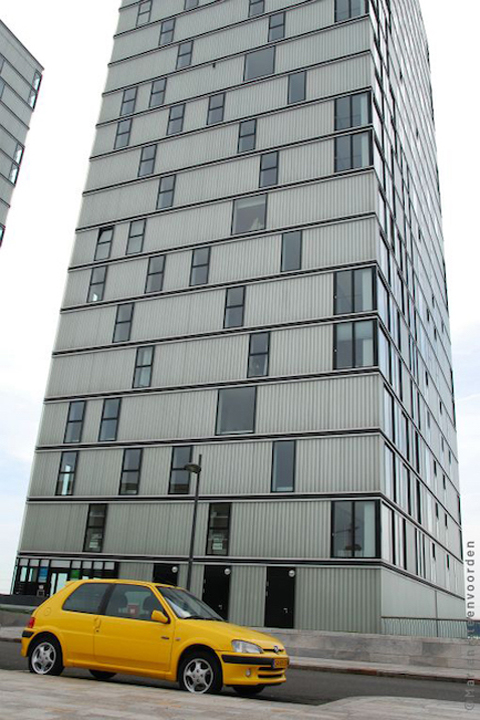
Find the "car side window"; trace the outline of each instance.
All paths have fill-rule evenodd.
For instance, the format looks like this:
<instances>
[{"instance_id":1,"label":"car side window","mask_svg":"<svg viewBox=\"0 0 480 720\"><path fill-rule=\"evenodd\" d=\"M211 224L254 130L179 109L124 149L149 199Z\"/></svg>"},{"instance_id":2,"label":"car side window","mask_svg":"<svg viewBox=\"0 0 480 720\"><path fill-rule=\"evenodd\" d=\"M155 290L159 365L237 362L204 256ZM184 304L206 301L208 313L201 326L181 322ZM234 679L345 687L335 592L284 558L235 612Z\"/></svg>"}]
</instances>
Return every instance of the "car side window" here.
<instances>
[{"instance_id":1,"label":"car side window","mask_svg":"<svg viewBox=\"0 0 480 720\"><path fill-rule=\"evenodd\" d=\"M140 620L151 620L151 615L154 610L159 610L163 612L163 608L160 602L154 595L149 588L145 587L128 584L116 584L113 592L108 602L104 613L106 616L135 619Z\"/></svg>"},{"instance_id":2,"label":"car side window","mask_svg":"<svg viewBox=\"0 0 480 720\"><path fill-rule=\"evenodd\" d=\"M104 583L85 583L73 591L71 595L65 601L62 608L64 611L84 613L95 614L99 613L100 607L106 591L111 585Z\"/></svg>"}]
</instances>

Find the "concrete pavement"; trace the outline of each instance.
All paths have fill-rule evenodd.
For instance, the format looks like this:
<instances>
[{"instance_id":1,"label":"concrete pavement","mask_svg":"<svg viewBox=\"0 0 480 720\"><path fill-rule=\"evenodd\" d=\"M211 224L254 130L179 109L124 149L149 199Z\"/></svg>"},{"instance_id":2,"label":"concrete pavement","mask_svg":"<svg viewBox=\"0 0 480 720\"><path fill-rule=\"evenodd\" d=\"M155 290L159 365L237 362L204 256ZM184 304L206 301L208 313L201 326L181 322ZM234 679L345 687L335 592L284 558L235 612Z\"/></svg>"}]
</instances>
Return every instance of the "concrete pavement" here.
<instances>
[{"instance_id":1,"label":"concrete pavement","mask_svg":"<svg viewBox=\"0 0 480 720\"><path fill-rule=\"evenodd\" d=\"M175 689L171 690L82 679L33 676L26 672L0 671L1 702L0 709L1 720L72 720L191 720L195 719L214 720L252 720L294 720L302 718L308 720L380 720L450 720L454 717L472 720L480 720L480 705L467 709L467 704L425 699L376 697L350 698L318 706L305 705L244 699L225 696L195 696Z\"/></svg>"},{"instance_id":2,"label":"concrete pavement","mask_svg":"<svg viewBox=\"0 0 480 720\"><path fill-rule=\"evenodd\" d=\"M440 668L384 663L371 663L363 661L325 659L308 657L291 657L291 668L295 669L314 670L321 672L355 673L356 674L385 677L407 677L414 679L440 680L465 683L470 679L480 684L480 671L473 669ZM0 627L0 640L19 643L23 628L15 627Z\"/></svg>"}]
</instances>

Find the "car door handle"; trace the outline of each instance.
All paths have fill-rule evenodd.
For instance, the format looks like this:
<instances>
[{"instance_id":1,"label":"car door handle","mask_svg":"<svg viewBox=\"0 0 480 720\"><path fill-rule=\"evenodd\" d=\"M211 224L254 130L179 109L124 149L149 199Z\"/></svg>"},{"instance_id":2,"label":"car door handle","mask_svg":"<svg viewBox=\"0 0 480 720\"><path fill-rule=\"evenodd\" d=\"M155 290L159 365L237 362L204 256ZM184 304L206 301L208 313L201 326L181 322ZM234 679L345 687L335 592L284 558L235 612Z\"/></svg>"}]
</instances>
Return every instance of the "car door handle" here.
<instances>
[{"instance_id":1,"label":"car door handle","mask_svg":"<svg viewBox=\"0 0 480 720\"><path fill-rule=\"evenodd\" d=\"M170 637L166 636L161 636L162 641L163 640L167 640L167 641L171 639Z\"/></svg>"},{"instance_id":2,"label":"car door handle","mask_svg":"<svg viewBox=\"0 0 480 720\"><path fill-rule=\"evenodd\" d=\"M96 632L98 632L100 628L101 624L101 618L97 617L95 617L94 620L94 628Z\"/></svg>"}]
</instances>

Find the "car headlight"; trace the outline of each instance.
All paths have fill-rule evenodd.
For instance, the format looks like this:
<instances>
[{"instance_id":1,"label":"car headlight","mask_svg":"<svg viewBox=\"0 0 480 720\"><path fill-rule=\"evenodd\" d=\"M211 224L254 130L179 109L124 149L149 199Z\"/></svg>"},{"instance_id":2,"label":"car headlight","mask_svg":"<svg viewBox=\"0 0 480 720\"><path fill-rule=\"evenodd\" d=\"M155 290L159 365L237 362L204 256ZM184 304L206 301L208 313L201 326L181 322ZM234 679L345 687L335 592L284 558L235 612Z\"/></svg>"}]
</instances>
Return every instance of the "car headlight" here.
<instances>
[{"instance_id":1,"label":"car headlight","mask_svg":"<svg viewBox=\"0 0 480 720\"><path fill-rule=\"evenodd\" d=\"M263 653L262 648L255 644L244 641L239 640L235 640L231 642L234 652L246 654L259 654Z\"/></svg>"}]
</instances>

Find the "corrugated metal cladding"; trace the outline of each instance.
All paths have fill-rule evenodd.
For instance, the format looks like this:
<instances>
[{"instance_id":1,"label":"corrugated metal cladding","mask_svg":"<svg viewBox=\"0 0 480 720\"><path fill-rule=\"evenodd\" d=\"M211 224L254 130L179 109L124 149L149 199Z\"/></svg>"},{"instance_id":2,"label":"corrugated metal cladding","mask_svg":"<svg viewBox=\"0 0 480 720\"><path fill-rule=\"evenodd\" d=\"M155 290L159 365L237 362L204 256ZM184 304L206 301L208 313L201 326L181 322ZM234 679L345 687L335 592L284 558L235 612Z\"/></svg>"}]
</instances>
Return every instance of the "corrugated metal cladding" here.
<instances>
[{"instance_id":1,"label":"corrugated metal cladding","mask_svg":"<svg viewBox=\"0 0 480 720\"><path fill-rule=\"evenodd\" d=\"M296 571L296 602L295 627L318 630L380 633L381 595L381 582L380 569L343 567L330 568L299 567Z\"/></svg>"},{"instance_id":2,"label":"corrugated metal cladding","mask_svg":"<svg viewBox=\"0 0 480 720\"><path fill-rule=\"evenodd\" d=\"M24 527L19 550L25 552L35 552L42 551L46 553L57 552L77 552L83 548L83 544L88 508L87 504L70 503L66 502L61 504L57 503L45 504L31 504L27 505Z\"/></svg>"},{"instance_id":3,"label":"corrugated metal cladding","mask_svg":"<svg viewBox=\"0 0 480 720\"><path fill-rule=\"evenodd\" d=\"M369 492L380 490L381 467L379 456L383 449L383 443L378 436L342 436L304 439L297 439L296 447L295 493ZM195 461L202 453L202 494L220 496L266 494L271 493L273 446L271 440L251 440L204 444L193 448L192 456ZM117 496L120 484L123 450L113 447L80 451L76 470L74 496ZM144 447L138 496L168 496L172 453L172 446ZM54 496L60 464L61 451L43 451L36 454L32 482L29 493L31 497Z\"/></svg>"},{"instance_id":4,"label":"corrugated metal cladding","mask_svg":"<svg viewBox=\"0 0 480 720\"><path fill-rule=\"evenodd\" d=\"M192 68L179 74L183 82L176 81L175 88L179 94L169 98L169 102L176 102L195 95L197 87L202 87L206 93L216 92L220 89L241 83L243 79L244 53L264 45L268 32L268 22L262 18L255 22L238 26L234 34L230 31L195 39L193 52ZM366 20L350 25L346 25L314 34L290 39L277 45L275 68L277 74L290 71L296 68L324 62L368 50L370 46L371 34L370 23ZM106 87L107 92L132 84L152 79L160 74L164 75L176 71L177 45L157 49L155 52L130 58L110 67ZM305 28L310 20L305 6ZM234 52L243 53L235 57L225 57ZM200 64L207 61L215 64L206 66ZM161 68L160 72L151 69L156 67ZM310 21L315 22L313 14Z\"/></svg>"},{"instance_id":5,"label":"corrugated metal cladding","mask_svg":"<svg viewBox=\"0 0 480 720\"><path fill-rule=\"evenodd\" d=\"M232 568L230 597L229 614L229 620L234 623L245 624L256 627L264 626L266 573L266 567L258 566L241 566L236 566Z\"/></svg>"},{"instance_id":6,"label":"corrugated metal cladding","mask_svg":"<svg viewBox=\"0 0 480 720\"><path fill-rule=\"evenodd\" d=\"M122 562L120 565L118 576L123 579L135 580L152 581L153 577L153 563L139 562Z\"/></svg>"}]
</instances>

